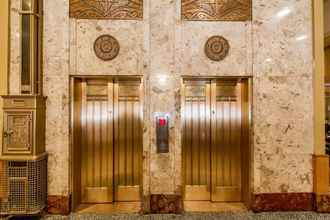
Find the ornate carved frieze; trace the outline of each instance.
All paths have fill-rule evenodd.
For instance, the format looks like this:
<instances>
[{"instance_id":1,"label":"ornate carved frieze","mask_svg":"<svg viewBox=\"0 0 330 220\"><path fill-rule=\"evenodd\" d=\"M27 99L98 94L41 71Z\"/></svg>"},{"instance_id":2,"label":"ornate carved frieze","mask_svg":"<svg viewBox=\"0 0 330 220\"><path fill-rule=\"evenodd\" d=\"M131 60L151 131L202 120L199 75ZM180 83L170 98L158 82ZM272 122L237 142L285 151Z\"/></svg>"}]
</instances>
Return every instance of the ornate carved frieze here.
<instances>
[{"instance_id":1,"label":"ornate carved frieze","mask_svg":"<svg viewBox=\"0 0 330 220\"><path fill-rule=\"evenodd\" d=\"M182 19L187 20L203 20L208 21L206 20L213 21L244 21L252 19L252 0L182 0Z\"/></svg>"},{"instance_id":2,"label":"ornate carved frieze","mask_svg":"<svg viewBox=\"0 0 330 220\"><path fill-rule=\"evenodd\" d=\"M143 0L70 0L70 17L74 18L83 19L129 19L133 20L136 19L138 20L143 18Z\"/></svg>"},{"instance_id":3,"label":"ornate carved frieze","mask_svg":"<svg viewBox=\"0 0 330 220\"><path fill-rule=\"evenodd\" d=\"M95 42L94 45L94 50L97 57L105 61L114 60L112 59L116 58L119 53L120 47L119 43L113 36L109 35L103 35L99 37L98 37Z\"/></svg>"},{"instance_id":4,"label":"ornate carved frieze","mask_svg":"<svg viewBox=\"0 0 330 220\"><path fill-rule=\"evenodd\" d=\"M207 41L205 45L205 53L208 58L214 61L220 61L224 59L228 54L229 52L230 46L228 42L224 37L220 36L211 36Z\"/></svg>"}]
</instances>

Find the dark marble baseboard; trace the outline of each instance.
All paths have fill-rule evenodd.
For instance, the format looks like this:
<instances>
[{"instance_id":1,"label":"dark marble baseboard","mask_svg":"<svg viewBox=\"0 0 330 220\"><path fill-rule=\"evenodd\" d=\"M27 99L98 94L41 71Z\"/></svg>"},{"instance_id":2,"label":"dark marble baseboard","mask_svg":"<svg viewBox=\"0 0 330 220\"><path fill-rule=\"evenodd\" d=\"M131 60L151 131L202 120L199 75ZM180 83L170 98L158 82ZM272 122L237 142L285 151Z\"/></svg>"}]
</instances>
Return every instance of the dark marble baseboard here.
<instances>
[{"instance_id":1,"label":"dark marble baseboard","mask_svg":"<svg viewBox=\"0 0 330 220\"><path fill-rule=\"evenodd\" d=\"M180 195L162 195L158 194L156 195L151 195L150 198L150 212L153 214L179 214L183 213L183 207L182 196Z\"/></svg>"},{"instance_id":2,"label":"dark marble baseboard","mask_svg":"<svg viewBox=\"0 0 330 220\"><path fill-rule=\"evenodd\" d=\"M46 211L50 214L55 214L68 215L70 212L70 198L69 196L65 196L49 195L47 201L48 199L47 209Z\"/></svg>"},{"instance_id":3,"label":"dark marble baseboard","mask_svg":"<svg viewBox=\"0 0 330 220\"><path fill-rule=\"evenodd\" d=\"M328 195L316 195L315 198L315 211L319 212L320 213L330 213L330 194L326 194Z\"/></svg>"},{"instance_id":4,"label":"dark marble baseboard","mask_svg":"<svg viewBox=\"0 0 330 220\"><path fill-rule=\"evenodd\" d=\"M250 209L255 212L264 212L287 211L316 211L322 213L330 213L330 194L326 195L316 195L313 193L266 193L262 194L254 194ZM143 202L146 206L142 208L145 212L140 213L165 214L180 214L184 212L183 207L182 195L166 195L156 194L154 195L146 196ZM68 215L70 212L70 197L66 196L48 195L48 203L46 211L51 214L55 214ZM148 199L148 202L145 200Z\"/></svg>"},{"instance_id":5,"label":"dark marble baseboard","mask_svg":"<svg viewBox=\"0 0 330 220\"><path fill-rule=\"evenodd\" d=\"M281 211L314 211L314 203L315 197L313 193L266 193L264 194L254 194L251 206L251 209L255 212L260 212Z\"/></svg>"}]
</instances>

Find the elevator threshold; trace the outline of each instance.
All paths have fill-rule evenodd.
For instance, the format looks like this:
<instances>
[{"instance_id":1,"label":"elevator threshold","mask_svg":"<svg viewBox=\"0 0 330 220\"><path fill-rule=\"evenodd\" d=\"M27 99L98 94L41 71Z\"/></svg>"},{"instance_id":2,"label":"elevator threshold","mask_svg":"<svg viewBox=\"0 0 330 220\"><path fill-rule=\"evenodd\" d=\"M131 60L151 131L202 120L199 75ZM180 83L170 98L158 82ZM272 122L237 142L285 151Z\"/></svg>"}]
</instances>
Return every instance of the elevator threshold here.
<instances>
[{"instance_id":1,"label":"elevator threshold","mask_svg":"<svg viewBox=\"0 0 330 220\"><path fill-rule=\"evenodd\" d=\"M118 214L139 213L141 209L141 202L113 202L115 203L99 204L80 204L78 208L77 209L77 213L81 213L100 214Z\"/></svg>"},{"instance_id":2,"label":"elevator threshold","mask_svg":"<svg viewBox=\"0 0 330 220\"><path fill-rule=\"evenodd\" d=\"M239 202L220 202L202 201L184 201L184 210L187 212L231 212L235 213L248 212L248 210L244 204Z\"/></svg>"}]
</instances>

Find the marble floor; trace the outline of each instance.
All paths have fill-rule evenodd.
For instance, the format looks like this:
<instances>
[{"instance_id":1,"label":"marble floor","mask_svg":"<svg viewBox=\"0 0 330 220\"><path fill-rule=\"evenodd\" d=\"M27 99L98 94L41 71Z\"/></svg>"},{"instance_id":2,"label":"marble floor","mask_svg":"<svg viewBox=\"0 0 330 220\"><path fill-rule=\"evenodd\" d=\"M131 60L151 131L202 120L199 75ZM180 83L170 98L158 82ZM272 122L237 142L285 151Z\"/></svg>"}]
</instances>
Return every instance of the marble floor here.
<instances>
[{"instance_id":1,"label":"marble floor","mask_svg":"<svg viewBox=\"0 0 330 220\"><path fill-rule=\"evenodd\" d=\"M72 214L69 216L45 216L39 220L330 220L330 214L319 214L311 212L293 212L271 213L258 213L246 212L244 213L217 213L219 214L211 213L188 213L181 215L148 215L126 214L109 215L101 214ZM39 218L30 218L25 217L21 218L11 218L18 220L33 220Z\"/></svg>"}]
</instances>

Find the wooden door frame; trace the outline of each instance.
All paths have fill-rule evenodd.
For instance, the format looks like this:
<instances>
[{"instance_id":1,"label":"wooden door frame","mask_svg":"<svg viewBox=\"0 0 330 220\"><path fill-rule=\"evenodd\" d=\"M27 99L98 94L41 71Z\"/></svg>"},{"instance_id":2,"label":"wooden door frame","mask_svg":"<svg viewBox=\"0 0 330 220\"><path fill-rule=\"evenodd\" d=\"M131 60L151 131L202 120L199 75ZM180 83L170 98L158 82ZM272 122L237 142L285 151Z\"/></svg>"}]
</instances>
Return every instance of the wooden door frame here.
<instances>
[{"instance_id":1,"label":"wooden door frame","mask_svg":"<svg viewBox=\"0 0 330 220\"><path fill-rule=\"evenodd\" d=\"M141 82L141 120L143 124L144 113L143 115L144 97L144 77L141 75L84 75L69 75L69 113L69 185L70 203L71 211L75 211L77 209L77 205L72 203L74 203L73 199L74 190L73 186L74 180L74 173L75 175L74 168L73 160L74 150L74 97L74 93L75 79L86 79L90 78L99 79L118 80L140 80ZM143 197L143 188L144 176L142 171L141 194L141 200ZM142 165L145 159L142 155ZM142 145L143 149L145 147ZM81 200L80 203L81 205Z\"/></svg>"},{"instance_id":2,"label":"wooden door frame","mask_svg":"<svg viewBox=\"0 0 330 220\"><path fill-rule=\"evenodd\" d=\"M248 207L250 207L252 198L253 188L253 160L254 162L253 151L253 113L252 109L253 103L253 76L207 76L203 77L199 76L182 76L181 81L180 96L181 94L181 122L180 120L181 125L181 138L184 132L183 128L184 120L184 109L183 105L184 101L184 81L191 80L218 80L225 79L223 80L230 79L237 79L246 80L248 93L248 98L249 102L248 105L249 113L248 122L249 120L248 127L249 125L248 132L249 142L248 144L250 155L248 159L249 161L248 186L247 188L249 189L246 195L242 195L242 202ZM183 142L182 137L181 140L181 147L182 151L181 158L181 183L182 181L181 190L182 198L185 192L185 179L184 160L184 156L182 146L183 148Z\"/></svg>"}]
</instances>

